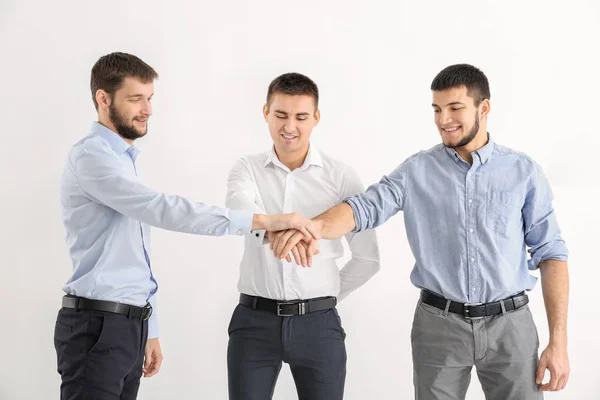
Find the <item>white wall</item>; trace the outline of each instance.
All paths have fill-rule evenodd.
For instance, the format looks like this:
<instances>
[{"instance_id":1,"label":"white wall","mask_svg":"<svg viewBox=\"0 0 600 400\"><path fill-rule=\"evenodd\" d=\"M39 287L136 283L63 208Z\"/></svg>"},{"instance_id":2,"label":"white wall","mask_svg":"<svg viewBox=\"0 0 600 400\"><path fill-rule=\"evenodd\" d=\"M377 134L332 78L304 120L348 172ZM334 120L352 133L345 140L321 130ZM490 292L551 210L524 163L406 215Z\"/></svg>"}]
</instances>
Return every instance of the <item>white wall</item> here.
<instances>
[{"instance_id":1,"label":"white wall","mask_svg":"<svg viewBox=\"0 0 600 400\"><path fill-rule=\"evenodd\" d=\"M282 72L297 71L310 76L320 85L322 122L314 133L314 142L325 152L356 167L366 183L374 182L412 153L435 145L440 140L432 120L430 82L444 66L463 61L480 66L491 81L492 101L489 129L499 143L530 153L545 169L554 189L557 214L571 254L570 356L573 371L567 391L546 396L551 399L598 399L599 322L597 241L600 236L598 158L600 145L598 120L600 8L597 2L499 1L334 1L161 2L157 1L0 1L0 199L2 216L0 220L0 399L57 399L59 382L52 339L54 322L70 267L59 216L58 182L69 147L87 133L95 114L89 91L89 71L99 56L118 50L138 55L159 71L149 136L138 143L143 151L138 163L148 184L167 192L188 195L197 200L223 205L227 172L238 157L267 149L271 141L260 111L269 81ZM140 399L226 399L226 329L237 298L236 285L243 242L238 238L208 238L154 230L152 256L160 287L161 338L165 359L160 375L142 382ZM412 374L409 334L413 312L396 313L399 303L413 305L418 294L408 277L413 261L405 236L401 214L379 229L382 272L339 307L347 333L348 367L346 399L412 399ZM548 337L540 285L530 295L543 347ZM283 368L274 399L296 399L288 367ZM484 399L475 377L467 398Z\"/></svg>"}]
</instances>

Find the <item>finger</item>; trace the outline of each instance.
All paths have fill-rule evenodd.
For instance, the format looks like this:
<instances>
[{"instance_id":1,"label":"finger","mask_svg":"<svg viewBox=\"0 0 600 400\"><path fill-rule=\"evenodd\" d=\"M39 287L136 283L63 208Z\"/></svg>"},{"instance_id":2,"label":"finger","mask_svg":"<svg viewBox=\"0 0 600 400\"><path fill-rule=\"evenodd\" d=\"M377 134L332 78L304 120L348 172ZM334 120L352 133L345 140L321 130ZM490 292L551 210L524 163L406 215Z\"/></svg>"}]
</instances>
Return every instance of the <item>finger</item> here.
<instances>
[{"instance_id":1,"label":"finger","mask_svg":"<svg viewBox=\"0 0 600 400\"><path fill-rule=\"evenodd\" d=\"M564 378L562 378L558 380L556 391L561 391L566 385L565 381L566 379Z\"/></svg>"},{"instance_id":2,"label":"finger","mask_svg":"<svg viewBox=\"0 0 600 400\"><path fill-rule=\"evenodd\" d=\"M308 239L312 238L312 236L310 232L304 226L300 224L298 224L298 225L294 227L294 229L302 233L304 238Z\"/></svg>"},{"instance_id":3,"label":"finger","mask_svg":"<svg viewBox=\"0 0 600 400\"><path fill-rule=\"evenodd\" d=\"M286 254L285 260L290 263L291 263L291 258L289 254L287 256Z\"/></svg>"},{"instance_id":4,"label":"finger","mask_svg":"<svg viewBox=\"0 0 600 400\"><path fill-rule=\"evenodd\" d=\"M151 377L155 375L159 372L162 361L163 358L161 354L155 354L155 359L154 359L152 364L151 369L147 377Z\"/></svg>"},{"instance_id":5,"label":"finger","mask_svg":"<svg viewBox=\"0 0 600 400\"><path fill-rule=\"evenodd\" d=\"M543 356L539 364L536 374L536 383L537 385L541 385L543 380L546 368L546 364L545 359Z\"/></svg>"},{"instance_id":6,"label":"finger","mask_svg":"<svg viewBox=\"0 0 600 400\"><path fill-rule=\"evenodd\" d=\"M301 246L303 251L304 257L305 258L304 260L305 264L302 265L310 267L312 266L312 254L309 253L308 249L308 245L307 245L301 240L298 244L297 246Z\"/></svg>"},{"instance_id":7,"label":"finger","mask_svg":"<svg viewBox=\"0 0 600 400\"><path fill-rule=\"evenodd\" d=\"M145 358L143 368L144 372L146 372L150 367L152 363L152 349L148 348L145 351Z\"/></svg>"},{"instance_id":8,"label":"finger","mask_svg":"<svg viewBox=\"0 0 600 400\"><path fill-rule=\"evenodd\" d=\"M561 390L565 389L568 383L569 377L567 374L566 378L564 378L562 386L560 390Z\"/></svg>"},{"instance_id":9,"label":"finger","mask_svg":"<svg viewBox=\"0 0 600 400\"><path fill-rule=\"evenodd\" d=\"M293 247L295 247L297 244L301 239L303 235L301 232L295 231L293 232L295 232L287 241L284 248L282 249L282 253L285 254L289 253Z\"/></svg>"},{"instance_id":10,"label":"finger","mask_svg":"<svg viewBox=\"0 0 600 400\"><path fill-rule=\"evenodd\" d=\"M277 246L283 235L287 231L279 231L281 232L276 232L272 234L272 240L270 245L271 249L275 254L277 247Z\"/></svg>"},{"instance_id":11,"label":"finger","mask_svg":"<svg viewBox=\"0 0 600 400\"><path fill-rule=\"evenodd\" d=\"M319 249L317 249L318 241L316 240L312 240L309 245L308 250L308 254L310 255L310 259L309 266L312 266L312 255L321 253Z\"/></svg>"},{"instance_id":12,"label":"finger","mask_svg":"<svg viewBox=\"0 0 600 400\"><path fill-rule=\"evenodd\" d=\"M547 384L543 385L541 386L547 388L544 388L548 391L556 391L557 386L558 382L558 376L557 372L551 369L550 372L550 376L551 374L550 380ZM542 388L539 389L542 390Z\"/></svg>"},{"instance_id":13,"label":"finger","mask_svg":"<svg viewBox=\"0 0 600 400\"><path fill-rule=\"evenodd\" d=\"M284 233L278 241L277 245L275 248L275 253L277 257L277 258L282 259L283 257L291 252L291 247L287 248L285 252L284 250L288 242L289 238L290 238L294 235L296 231L294 230L289 230Z\"/></svg>"},{"instance_id":14,"label":"finger","mask_svg":"<svg viewBox=\"0 0 600 400\"><path fill-rule=\"evenodd\" d=\"M308 266L307 258L306 249L302 241L299 241L295 248L297 249L300 254L303 268L304 267Z\"/></svg>"},{"instance_id":15,"label":"finger","mask_svg":"<svg viewBox=\"0 0 600 400\"><path fill-rule=\"evenodd\" d=\"M294 257L294 262L295 260L296 264L300 265L302 261L301 254L300 256L298 247L294 247L293 249L292 247L292 253Z\"/></svg>"}]
</instances>

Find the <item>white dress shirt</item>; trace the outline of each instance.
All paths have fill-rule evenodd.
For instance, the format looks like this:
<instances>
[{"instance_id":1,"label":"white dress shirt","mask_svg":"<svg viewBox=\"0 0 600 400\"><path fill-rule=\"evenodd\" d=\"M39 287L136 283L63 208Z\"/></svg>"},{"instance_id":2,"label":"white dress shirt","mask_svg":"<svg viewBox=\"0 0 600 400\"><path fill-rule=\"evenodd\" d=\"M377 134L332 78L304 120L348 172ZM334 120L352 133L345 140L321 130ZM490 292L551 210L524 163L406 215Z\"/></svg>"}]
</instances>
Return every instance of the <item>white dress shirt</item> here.
<instances>
[{"instance_id":1,"label":"white dress shirt","mask_svg":"<svg viewBox=\"0 0 600 400\"><path fill-rule=\"evenodd\" d=\"M234 210L246 210L258 213L275 214L297 212L309 218L313 218L341 202L349 196L362 192L364 188L357 174L352 168L321 153L311 144L305 162L301 167L291 171L279 160L273 148L268 152L241 158L229 173L226 206ZM319 241L320 254L313 256L312 268L304 268L293 261L279 260L275 257L264 237L264 231L256 231L245 237L245 249L241 264L238 289L241 293L279 300L307 299L325 296L337 296L340 300L369 280L379 269L379 251L375 230L370 230L360 233L350 233L345 236L352 254L351 260L340 270L335 261L344 254L341 239Z\"/></svg>"}]
</instances>

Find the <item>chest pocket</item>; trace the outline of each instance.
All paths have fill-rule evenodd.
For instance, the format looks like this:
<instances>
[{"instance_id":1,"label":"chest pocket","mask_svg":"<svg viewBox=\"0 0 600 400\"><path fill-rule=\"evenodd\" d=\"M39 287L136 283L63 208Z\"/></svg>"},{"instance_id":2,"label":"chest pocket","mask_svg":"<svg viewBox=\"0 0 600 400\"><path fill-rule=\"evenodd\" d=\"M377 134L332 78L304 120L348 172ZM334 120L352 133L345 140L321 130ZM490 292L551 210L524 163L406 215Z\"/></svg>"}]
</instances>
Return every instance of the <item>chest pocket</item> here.
<instances>
[{"instance_id":1,"label":"chest pocket","mask_svg":"<svg viewBox=\"0 0 600 400\"><path fill-rule=\"evenodd\" d=\"M522 223L522 215L521 210L522 206L521 195L517 192L500 191L490 190L487 195L486 208L486 226L490 229L499 233L506 234L510 227Z\"/></svg>"}]
</instances>

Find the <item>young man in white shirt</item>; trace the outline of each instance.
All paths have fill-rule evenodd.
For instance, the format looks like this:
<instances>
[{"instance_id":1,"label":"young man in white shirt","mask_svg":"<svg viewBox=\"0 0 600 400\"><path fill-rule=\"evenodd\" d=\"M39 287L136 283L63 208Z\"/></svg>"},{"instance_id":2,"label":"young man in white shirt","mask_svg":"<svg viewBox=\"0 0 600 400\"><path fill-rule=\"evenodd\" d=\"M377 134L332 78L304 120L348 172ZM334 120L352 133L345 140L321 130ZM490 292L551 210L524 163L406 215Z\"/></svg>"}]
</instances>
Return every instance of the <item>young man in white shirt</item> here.
<instances>
[{"instance_id":1,"label":"young man in white shirt","mask_svg":"<svg viewBox=\"0 0 600 400\"><path fill-rule=\"evenodd\" d=\"M343 398L346 367L345 333L335 307L337 302L369 280L379 269L379 253L375 231L346 235L353 258L340 270L335 261L344 254L341 239L320 242L320 254L313 259L306 254L306 247L300 246L285 260L275 258L268 243L272 233L255 231L245 239L245 250L240 269L240 303L234 311L229 328L228 362L229 396L230 400L271 399L282 362L289 364L301 400L335 400ZM277 77L270 85L263 111L274 145L265 153L244 157L235 164L228 178L227 208L271 214L295 211L311 219L347 197L363 191L363 186L354 170L320 152L310 142L310 136L320 117L317 85L305 75L288 73Z\"/></svg>"}]
</instances>

